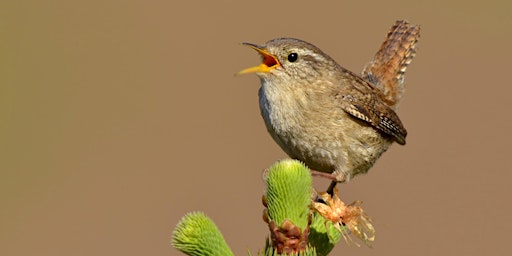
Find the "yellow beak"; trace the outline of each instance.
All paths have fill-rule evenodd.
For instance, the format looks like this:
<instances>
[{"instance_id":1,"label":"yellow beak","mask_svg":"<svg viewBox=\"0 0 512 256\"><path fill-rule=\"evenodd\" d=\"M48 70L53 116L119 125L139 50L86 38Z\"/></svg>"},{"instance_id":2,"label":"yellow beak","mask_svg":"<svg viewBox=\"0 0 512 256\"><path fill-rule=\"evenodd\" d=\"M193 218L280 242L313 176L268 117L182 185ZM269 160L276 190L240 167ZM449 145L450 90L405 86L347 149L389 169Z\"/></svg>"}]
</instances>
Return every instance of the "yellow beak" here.
<instances>
[{"instance_id":1,"label":"yellow beak","mask_svg":"<svg viewBox=\"0 0 512 256\"><path fill-rule=\"evenodd\" d=\"M257 51L261 55L263 59L262 64L242 70L235 75L239 75L251 73L267 73L281 65L276 56L273 55L267 52L264 48L264 47L249 43L243 43L243 45L246 45Z\"/></svg>"}]
</instances>

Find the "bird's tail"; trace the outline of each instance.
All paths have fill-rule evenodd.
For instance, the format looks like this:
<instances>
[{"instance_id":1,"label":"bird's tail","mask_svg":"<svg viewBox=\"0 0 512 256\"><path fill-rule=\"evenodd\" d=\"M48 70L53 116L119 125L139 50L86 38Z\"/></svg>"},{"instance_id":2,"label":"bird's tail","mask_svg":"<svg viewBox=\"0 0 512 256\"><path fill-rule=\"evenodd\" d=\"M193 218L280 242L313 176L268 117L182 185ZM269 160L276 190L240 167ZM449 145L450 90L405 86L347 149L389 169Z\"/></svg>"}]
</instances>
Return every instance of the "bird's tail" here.
<instances>
[{"instance_id":1,"label":"bird's tail","mask_svg":"<svg viewBox=\"0 0 512 256\"><path fill-rule=\"evenodd\" d=\"M417 48L417 44L420 34L420 27L417 25L412 25L407 22L399 19L392 27L388 33L386 39L382 44L379 50L374 57L365 67L362 72L362 77L371 82L382 91L389 106L395 109L400 101L404 91L404 78L407 67L415 56Z\"/></svg>"}]
</instances>

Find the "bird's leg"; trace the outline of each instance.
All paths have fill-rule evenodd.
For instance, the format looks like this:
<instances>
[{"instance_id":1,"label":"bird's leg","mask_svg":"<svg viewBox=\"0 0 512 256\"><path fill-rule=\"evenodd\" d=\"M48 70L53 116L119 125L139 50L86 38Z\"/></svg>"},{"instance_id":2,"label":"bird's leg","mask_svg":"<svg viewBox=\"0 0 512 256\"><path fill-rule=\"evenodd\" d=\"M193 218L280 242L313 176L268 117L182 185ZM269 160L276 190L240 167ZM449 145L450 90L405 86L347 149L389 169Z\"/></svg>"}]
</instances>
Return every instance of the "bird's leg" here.
<instances>
[{"instance_id":1,"label":"bird's leg","mask_svg":"<svg viewBox=\"0 0 512 256\"><path fill-rule=\"evenodd\" d=\"M341 173L336 172L330 173L321 172L313 170L310 170L310 171L313 177L314 176L326 178L332 180L332 181L328 188L326 192L332 196L334 196L334 189L337 183L342 183L346 181L346 176Z\"/></svg>"},{"instance_id":2,"label":"bird's leg","mask_svg":"<svg viewBox=\"0 0 512 256\"><path fill-rule=\"evenodd\" d=\"M326 192L332 197L334 196L334 190L338 182L336 181L332 181L329 186Z\"/></svg>"},{"instance_id":3,"label":"bird's leg","mask_svg":"<svg viewBox=\"0 0 512 256\"><path fill-rule=\"evenodd\" d=\"M337 176L335 173L327 173L314 170L311 170L310 168L311 175L313 176L325 178L335 181L336 181L338 177Z\"/></svg>"}]
</instances>

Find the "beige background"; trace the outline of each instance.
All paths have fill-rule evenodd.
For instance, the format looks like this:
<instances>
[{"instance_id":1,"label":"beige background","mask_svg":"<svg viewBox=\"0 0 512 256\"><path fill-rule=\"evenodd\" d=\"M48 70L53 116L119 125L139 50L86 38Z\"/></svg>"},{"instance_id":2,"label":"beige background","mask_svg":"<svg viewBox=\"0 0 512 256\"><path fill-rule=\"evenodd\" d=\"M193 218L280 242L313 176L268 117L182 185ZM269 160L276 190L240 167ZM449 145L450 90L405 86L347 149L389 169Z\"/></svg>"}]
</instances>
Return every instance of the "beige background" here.
<instances>
[{"instance_id":1,"label":"beige background","mask_svg":"<svg viewBox=\"0 0 512 256\"><path fill-rule=\"evenodd\" d=\"M202 210L213 218L238 256L262 249L267 231L261 219L262 170L285 156L268 135L260 118L257 100L258 80L255 76L233 77L234 72L259 63L259 57L239 42L262 43L276 37L297 37L315 44L347 68L358 72L376 51L388 29L397 18L423 25L420 50L407 75L408 91L399 113L409 132L407 146L394 145L369 173L340 188L345 201L363 200L365 209L373 217L378 234L373 249L340 244L335 251L340 255L507 255L511 231L510 149L512 124L510 114L512 21L511 4L506 1L405 1L317 1L315 5L310 1L202 1L83 1L79 4L68 1L3 1L0 8L0 255L181 255L168 245L172 230L182 215L192 210ZM326 181L314 181L317 188L325 188Z\"/></svg>"}]
</instances>

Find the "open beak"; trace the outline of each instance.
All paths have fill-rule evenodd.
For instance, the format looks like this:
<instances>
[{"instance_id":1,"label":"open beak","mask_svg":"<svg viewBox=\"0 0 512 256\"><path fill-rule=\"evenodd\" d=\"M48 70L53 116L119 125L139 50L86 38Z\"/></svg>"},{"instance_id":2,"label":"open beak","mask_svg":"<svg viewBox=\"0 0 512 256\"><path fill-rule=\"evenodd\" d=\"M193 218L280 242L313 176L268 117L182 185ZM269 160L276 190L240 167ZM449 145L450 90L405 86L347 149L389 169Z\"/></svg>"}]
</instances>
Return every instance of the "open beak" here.
<instances>
[{"instance_id":1,"label":"open beak","mask_svg":"<svg viewBox=\"0 0 512 256\"><path fill-rule=\"evenodd\" d=\"M267 52L263 46L260 46L255 44L247 43L243 43L243 45L246 45L257 51L262 57L262 64L242 70L235 75L239 75L251 73L267 73L281 65L278 60L275 56Z\"/></svg>"}]
</instances>

